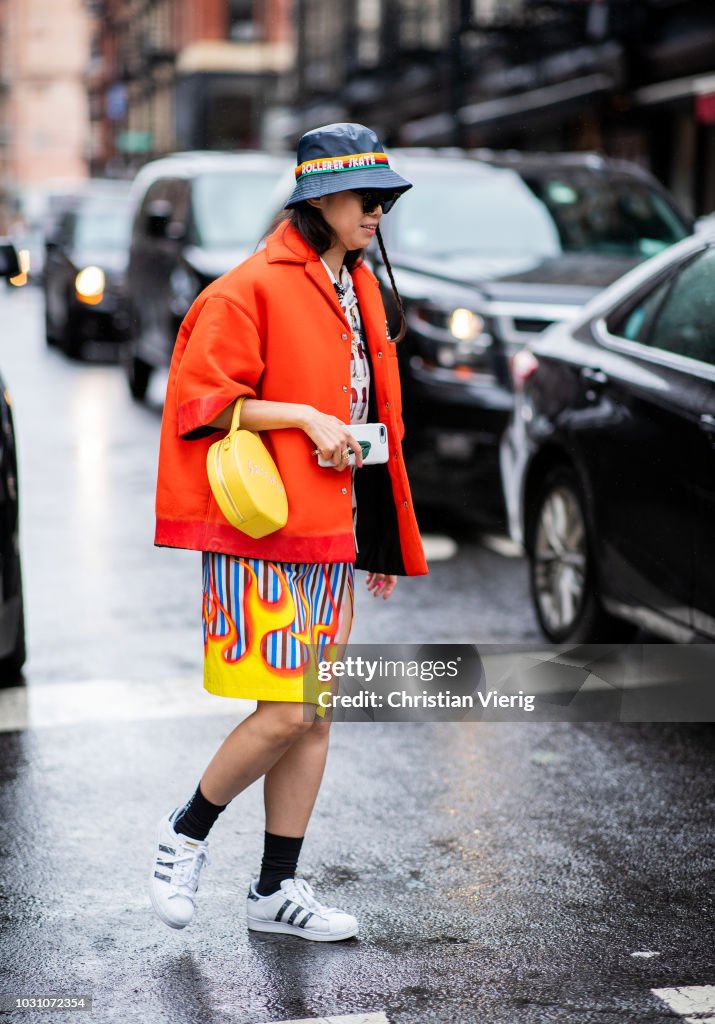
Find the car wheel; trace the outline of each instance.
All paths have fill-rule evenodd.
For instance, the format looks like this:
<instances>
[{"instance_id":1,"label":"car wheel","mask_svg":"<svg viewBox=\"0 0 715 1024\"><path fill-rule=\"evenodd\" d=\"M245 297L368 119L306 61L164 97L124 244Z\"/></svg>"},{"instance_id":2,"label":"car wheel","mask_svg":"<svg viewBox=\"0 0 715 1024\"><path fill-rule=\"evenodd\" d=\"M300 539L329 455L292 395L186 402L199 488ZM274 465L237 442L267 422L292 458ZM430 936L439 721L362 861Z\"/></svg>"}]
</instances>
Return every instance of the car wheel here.
<instances>
[{"instance_id":1,"label":"car wheel","mask_svg":"<svg viewBox=\"0 0 715 1024\"><path fill-rule=\"evenodd\" d=\"M539 624L546 638L553 643L611 642L623 638L632 627L607 615L601 605L583 496L575 472L565 467L560 467L547 475L537 494L527 531L527 547L529 555L531 596Z\"/></svg>"},{"instance_id":2,"label":"car wheel","mask_svg":"<svg viewBox=\"0 0 715 1024\"><path fill-rule=\"evenodd\" d=\"M126 365L130 392L133 398L138 401L142 401L145 399L149 384L154 368L139 357L130 353L128 356Z\"/></svg>"}]
</instances>

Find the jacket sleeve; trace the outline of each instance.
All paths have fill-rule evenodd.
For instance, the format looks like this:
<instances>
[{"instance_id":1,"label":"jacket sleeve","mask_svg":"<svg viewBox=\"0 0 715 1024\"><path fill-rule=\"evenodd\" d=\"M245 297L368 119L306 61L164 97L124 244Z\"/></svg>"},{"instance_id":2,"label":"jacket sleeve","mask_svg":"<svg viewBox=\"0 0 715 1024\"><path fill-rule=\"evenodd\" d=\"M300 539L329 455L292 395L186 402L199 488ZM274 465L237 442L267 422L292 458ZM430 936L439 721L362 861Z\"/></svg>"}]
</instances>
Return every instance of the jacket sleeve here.
<instances>
[{"instance_id":1,"label":"jacket sleeve","mask_svg":"<svg viewBox=\"0 0 715 1024\"><path fill-rule=\"evenodd\" d=\"M256 397L256 390L264 368L261 339L255 322L238 304L222 296L213 296L206 300L191 329L177 369L176 394L179 435L199 437L206 433L207 424L239 396Z\"/></svg>"}]
</instances>

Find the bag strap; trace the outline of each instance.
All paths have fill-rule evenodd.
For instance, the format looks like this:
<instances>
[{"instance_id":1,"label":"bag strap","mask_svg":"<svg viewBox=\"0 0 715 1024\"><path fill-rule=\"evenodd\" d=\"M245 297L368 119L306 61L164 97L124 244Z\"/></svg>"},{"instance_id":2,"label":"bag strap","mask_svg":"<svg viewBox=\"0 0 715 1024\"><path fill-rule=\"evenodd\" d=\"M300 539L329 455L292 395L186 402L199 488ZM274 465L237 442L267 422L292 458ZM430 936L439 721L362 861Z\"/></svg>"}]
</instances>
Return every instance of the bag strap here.
<instances>
[{"instance_id":1,"label":"bag strap","mask_svg":"<svg viewBox=\"0 0 715 1024\"><path fill-rule=\"evenodd\" d=\"M245 400L246 396L241 396L235 402L229 433L230 434L239 429L240 419L240 414L243 403Z\"/></svg>"}]
</instances>

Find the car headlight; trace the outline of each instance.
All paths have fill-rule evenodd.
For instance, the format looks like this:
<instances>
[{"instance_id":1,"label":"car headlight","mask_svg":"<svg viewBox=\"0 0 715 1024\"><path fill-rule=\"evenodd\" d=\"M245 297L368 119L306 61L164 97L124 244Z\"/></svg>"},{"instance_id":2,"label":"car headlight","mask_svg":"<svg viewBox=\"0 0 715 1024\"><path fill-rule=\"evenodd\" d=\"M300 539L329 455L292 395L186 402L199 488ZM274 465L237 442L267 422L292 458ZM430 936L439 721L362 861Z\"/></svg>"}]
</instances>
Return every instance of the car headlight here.
<instances>
[{"instance_id":1,"label":"car headlight","mask_svg":"<svg viewBox=\"0 0 715 1024\"><path fill-rule=\"evenodd\" d=\"M80 271L77 275L75 281L75 290L77 299L85 304L92 305L100 303L104 295L105 283L105 275L102 269L96 266L89 266Z\"/></svg>"},{"instance_id":2,"label":"car headlight","mask_svg":"<svg viewBox=\"0 0 715 1024\"><path fill-rule=\"evenodd\" d=\"M459 307L452 311L448 321L450 333L459 341L471 341L478 337L482 332L484 328L484 322L483 318L469 309L464 307Z\"/></svg>"}]
</instances>

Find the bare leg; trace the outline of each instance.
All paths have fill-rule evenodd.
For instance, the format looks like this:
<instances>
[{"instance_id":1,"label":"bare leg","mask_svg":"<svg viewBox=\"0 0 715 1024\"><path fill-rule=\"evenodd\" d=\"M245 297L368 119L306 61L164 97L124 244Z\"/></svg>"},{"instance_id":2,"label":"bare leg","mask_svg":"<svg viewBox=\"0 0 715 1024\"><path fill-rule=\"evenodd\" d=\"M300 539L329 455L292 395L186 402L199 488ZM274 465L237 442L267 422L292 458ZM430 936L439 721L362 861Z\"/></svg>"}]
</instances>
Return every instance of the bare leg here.
<instances>
[{"instance_id":1,"label":"bare leg","mask_svg":"<svg viewBox=\"0 0 715 1024\"><path fill-rule=\"evenodd\" d=\"M255 712L243 721L227 736L209 764L201 779L201 790L208 801L219 805L226 804L272 767L300 737L312 729L311 722L304 719L305 704L297 702L260 701Z\"/></svg>"},{"instance_id":2,"label":"bare leg","mask_svg":"<svg viewBox=\"0 0 715 1024\"><path fill-rule=\"evenodd\" d=\"M304 835L315 803L322 779L328 751L330 722L325 719L316 719L306 732L278 759L266 774L264 782L264 799L266 815L266 830L277 835L300 838ZM336 643L341 646L347 644L352 622L352 605L347 598L340 630Z\"/></svg>"}]
</instances>

